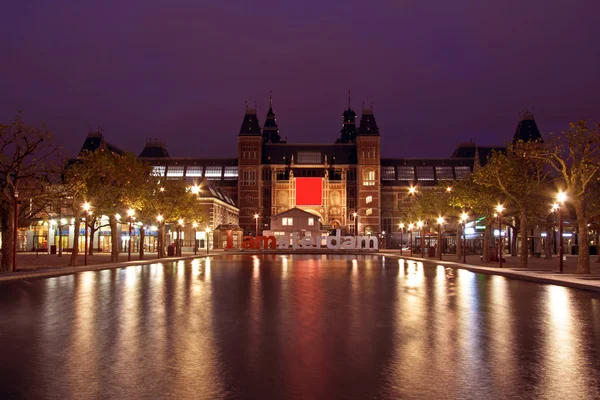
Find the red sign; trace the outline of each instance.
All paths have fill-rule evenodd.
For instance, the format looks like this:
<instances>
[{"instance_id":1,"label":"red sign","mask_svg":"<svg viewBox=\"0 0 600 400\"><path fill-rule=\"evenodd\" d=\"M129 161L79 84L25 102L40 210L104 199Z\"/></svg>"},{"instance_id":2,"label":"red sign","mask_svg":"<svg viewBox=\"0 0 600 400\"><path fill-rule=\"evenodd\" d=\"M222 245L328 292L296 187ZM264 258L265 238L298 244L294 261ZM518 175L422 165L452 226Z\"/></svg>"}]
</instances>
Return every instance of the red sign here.
<instances>
[{"instance_id":1,"label":"red sign","mask_svg":"<svg viewBox=\"0 0 600 400\"><path fill-rule=\"evenodd\" d=\"M308 177L300 177L296 179L296 206L322 206L322 182L323 178Z\"/></svg>"}]
</instances>

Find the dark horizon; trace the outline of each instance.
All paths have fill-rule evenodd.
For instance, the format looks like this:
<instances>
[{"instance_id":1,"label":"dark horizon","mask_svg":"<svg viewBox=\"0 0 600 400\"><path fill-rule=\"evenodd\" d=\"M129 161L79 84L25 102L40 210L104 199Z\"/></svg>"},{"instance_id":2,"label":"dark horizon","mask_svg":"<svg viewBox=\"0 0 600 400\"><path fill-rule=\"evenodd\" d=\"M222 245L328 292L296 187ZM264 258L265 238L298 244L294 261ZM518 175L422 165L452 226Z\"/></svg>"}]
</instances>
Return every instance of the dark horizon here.
<instances>
[{"instance_id":1,"label":"dark horizon","mask_svg":"<svg viewBox=\"0 0 600 400\"><path fill-rule=\"evenodd\" d=\"M509 0L496 4L475 4L465 1L432 5L409 1L405 3L348 1L342 5L328 0L286 4L271 0L252 5L242 0L202 5L186 0L171 3L156 0L78 4L62 1L8 4L5 8L6 22L0 43L5 61L0 67L0 90L7 94L0 99L0 122L10 122L20 108L29 124L45 122L72 156L80 149L89 127L101 126L107 141L134 154L140 153L147 138L163 138L172 157L235 157L235 144L244 113L244 102L257 103L261 126L268 108L269 90L273 90L274 108L282 137L291 142L333 143L339 136L342 112L347 106L347 91L352 90L352 108L360 115L361 103L374 103L375 117L381 131L382 157L449 157L457 143L472 139L481 146L503 145L513 137L522 110L533 110L541 135L567 128L569 122L583 118L600 122L600 78L600 53L597 48L600 26L594 21L600 10L598 1L532 1L525 5L519 0Z\"/></svg>"}]
</instances>

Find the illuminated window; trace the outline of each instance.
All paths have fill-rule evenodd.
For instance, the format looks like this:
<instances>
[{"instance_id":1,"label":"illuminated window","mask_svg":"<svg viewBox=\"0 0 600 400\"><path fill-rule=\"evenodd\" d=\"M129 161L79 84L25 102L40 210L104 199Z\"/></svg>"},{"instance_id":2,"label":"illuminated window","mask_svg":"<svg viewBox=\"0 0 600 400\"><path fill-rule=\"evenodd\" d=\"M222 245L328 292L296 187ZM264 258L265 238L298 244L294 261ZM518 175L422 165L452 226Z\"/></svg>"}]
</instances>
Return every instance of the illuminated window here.
<instances>
[{"instance_id":1,"label":"illuminated window","mask_svg":"<svg viewBox=\"0 0 600 400\"><path fill-rule=\"evenodd\" d=\"M164 166L154 166L153 169L153 175L156 176L161 176L161 177L165 175L166 167Z\"/></svg>"},{"instance_id":2,"label":"illuminated window","mask_svg":"<svg viewBox=\"0 0 600 400\"><path fill-rule=\"evenodd\" d=\"M398 166L397 169L398 176L398 180L402 180L413 181L415 180L415 174L414 167L412 166Z\"/></svg>"},{"instance_id":3,"label":"illuminated window","mask_svg":"<svg viewBox=\"0 0 600 400\"><path fill-rule=\"evenodd\" d=\"M453 174L452 167L448 166L436 166L435 168L436 172L436 176L438 180L452 180L454 179Z\"/></svg>"},{"instance_id":4,"label":"illuminated window","mask_svg":"<svg viewBox=\"0 0 600 400\"><path fill-rule=\"evenodd\" d=\"M308 218L308 225L310 226L314 226L314 218L310 217L312 218Z\"/></svg>"},{"instance_id":5,"label":"illuminated window","mask_svg":"<svg viewBox=\"0 0 600 400\"><path fill-rule=\"evenodd\" d=\"M366 211L366 214L367 216L372 215L373 211L372 208L368 208Z\"/></svg>"},{"instance_id":6,"label":"illuminated window","mask_svg":"<svg viewBox=\"0 0 600 400\"><path fill-rule=\"evenodd\" d=\"M418 166L416 167L417 179L421 181L426 180L424 181L434 180L434 174L433 167L431 166Z\"/></svg>"},{"instance_id":7,"label":"illuminated window","mask_svg":"<svg viewBox=\"0 0 600 400\"><path fill-rule=\"evenodd\" d=\"M211 180L220 180L222 175L222 166L206 166L205 178Z\"/></svg>"},{"instance_id":8,"label":"illuminated window","mask_svg":"<svg viewBox=\"0 0 600 400\"><path fill-rule=\"evenodd\" d=\"M372 196L367 196L366 198L366 202L367 204L372 202L373 199Z\"/></svg>"},{"instance_id":9,"label":"illuminated window","mask_svg":"<svg viewBox=\"0 0 600 400\"><path fill-rule=\"evenodd\" d=\"M224 180L237 180L238 176L238 167L236 166L225 166L224 169Z\"/></svg>"},{"instance_id":10,"label":"illuminated window","mask_svg":"<svg viewBox=\"0 0 600 400\"><path fill-rule=\"evenodd\" d=\"M186 177L202 177L203 175L203 166L187 166L186 171Z\"/></svg>"},{"instance_id":11,"label":"illuminated window","mask_svg":"<svg viewBox=\"0 0 600 400\"><path fill-rule=\"evenodd\" d=\"M184 173L184 166L169 166L167 170L167 175L166 173L167 178L175 179L178 178L183 177Z\"/></svg>"},{"instance_id":12,"label":"illuminated window","mask_svg":"<svg viewBox=\"0 0 600 400\"><path fill-rule=\"evenodd\" d=\"M292 226L293 224L293 218L289 217L286 217L282 218L282 225L285 226Z\"/></svg>"},{"instance_id":13,"label":"illuminated window","mask_svg":"<svg viewBox=\"0 0 600 400\"><path fill-rule=\"evenodd\" d=\"M375 184L375 171L371 169L367 169L363 171L363 185L366 186L374 186Z\"/></svg>"},{"instance_id":14,"label":"illuminated window","mask_svg":"<svg viewBox=\"0 0 600 400\"><path fill-rule=\"evenodd\" d=\"M456 178L457 179L462 179L468 176L471 172L471 170L469 166L456 166L454 167Z\"/></svg>"},{"instance_id":15,"label":"illuminated window","mask_svg":"<svg viewBox=\"0 0 600 400\"><path fill-rule=\"evenodd\" d=\"M396 179L395 174L395 167L393 166L382 166L381 169L382 180L394 180Z\"/></svg>"}]
</instances>

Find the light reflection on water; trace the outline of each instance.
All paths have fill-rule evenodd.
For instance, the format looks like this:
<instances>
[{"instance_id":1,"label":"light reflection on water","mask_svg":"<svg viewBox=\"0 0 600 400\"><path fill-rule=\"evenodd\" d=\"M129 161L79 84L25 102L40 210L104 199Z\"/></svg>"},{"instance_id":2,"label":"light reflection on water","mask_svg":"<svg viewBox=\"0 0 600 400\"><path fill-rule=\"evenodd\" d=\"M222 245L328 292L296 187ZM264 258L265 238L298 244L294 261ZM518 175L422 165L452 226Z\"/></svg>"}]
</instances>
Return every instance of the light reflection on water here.
<instances>
[{"instance_id":1,"label":"light reflection on water","mask_svg":"<svg viewBox=\"0 0 600 400\"><path fill-rule=\"evenodd\" d=\"M219 257L203 257L187 262L168 262L45 279L0 284L0 344L0 397L136 398L142 397L199 398L600 398L600 298L597 294L450 269L440 265L366 255L354 256L235 256L227 255Z\"/></svg>"}]
</instances>

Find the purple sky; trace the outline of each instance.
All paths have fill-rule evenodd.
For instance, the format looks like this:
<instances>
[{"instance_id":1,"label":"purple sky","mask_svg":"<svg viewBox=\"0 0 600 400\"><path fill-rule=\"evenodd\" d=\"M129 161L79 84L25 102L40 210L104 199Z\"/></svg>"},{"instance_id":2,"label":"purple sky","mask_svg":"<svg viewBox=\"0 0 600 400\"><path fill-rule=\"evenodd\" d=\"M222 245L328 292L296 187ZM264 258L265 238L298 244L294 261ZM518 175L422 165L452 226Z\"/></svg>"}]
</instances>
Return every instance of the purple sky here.
<instances>
[{"instance_id":1,"label":"purple sky","mask_svg":"<svg viewBox=\"0 0 600 400\"><path fill-rule=\"evenodd\" d=\"M31 123L47 122L65 148L73 155L82 145L89 125L102 126L107 140L138 155L148 137L164 138L172 156L226 157L236 155L236 138L244 113L244 101L257 102L261 125L267 110L269 88L274 91L274 107L282 135L290 142L333 142L338 137L348 89L352 90L352 107L360 113L361 102L374 102L375 115L381 131L383 157L445 157L451 154L457 142L472 138L480 145L501 145L513 136L520 110L535 107L536 120L543 135L566 127L570 120L585 119L600 120L600 0L505 0L491 1L347 0L259 1L237 0L104 1L41 0L35 1L11 1L3 4L0 28L0 121L10 122L19 108Z\"/></svg>"}]
</instances>

